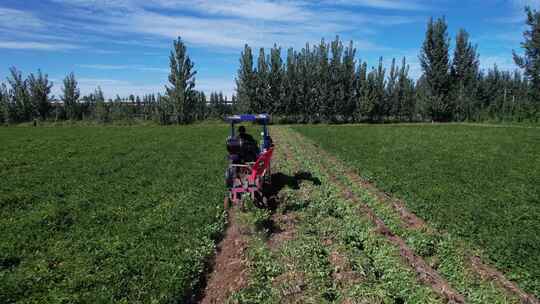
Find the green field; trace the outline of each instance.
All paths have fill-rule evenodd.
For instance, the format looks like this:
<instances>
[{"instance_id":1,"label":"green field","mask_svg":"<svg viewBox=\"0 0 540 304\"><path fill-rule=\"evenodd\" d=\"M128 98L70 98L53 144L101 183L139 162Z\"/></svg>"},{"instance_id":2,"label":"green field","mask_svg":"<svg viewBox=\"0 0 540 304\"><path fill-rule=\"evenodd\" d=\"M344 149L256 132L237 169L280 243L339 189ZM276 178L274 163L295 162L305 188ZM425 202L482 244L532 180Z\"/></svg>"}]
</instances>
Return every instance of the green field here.
<instances>
[{"instance_id":1,"label":"green field","mask_svg":"<svg viewBox=\"0 0 540 304\"><path fill-rule=\"evenodd\" d=\"M221 126L197 126L193 127L142 127L0 128L0 303L118 303L180 302L192 294L192 289L198 284L205 260L214 253L214 239L223 229L223 212L222 208L225 128Z\"/></svg>"},{"instance_id":2,"label":"green field","mask_svg":"<svg viewBox=\"0 0 540 304\"><path fill-rule=\"evenodd\" d=\"M252 205L238 216L249 244L244 258L248 260L248 272L240 274L250 283L232 296L233 303L279 303L288 299L290 290L301 290L295 297L301 302L333 302L348 299L363 299L368 302L386 302L435 303L443 301L433 288L420 282L400 255L400 251L377 232L355 203L347 199L339 185L349 185L351 193L368 206L422 258L438 265L436 270L470 303L517 303L491 282L475 277L466 263L467 246L484 251L487 260L528 291L539 295L540 253L540 134L537 129L455 125L382 125L332 126L321 125L293 127L271 127L276 142L275 171L299 183L298 190L283 183L277 211L255 209ZM215 241L222 235L225 219L222 204L224 191L223 174L226 163L224 141L229 129L222 124L179 127L20 127L0 128L0 303L183 303L194 298L204 285L206 266L215 252ZM379 187L404 199L409 208L445 233L432 234L426 230L410 231L400 228L399 218L376 199L371 198L360 185L352 185L342 174L347 164ZM313 141L338 157L343 162L324 161L324 151L313 149ZM282 228L294 237L277 242ZM296 173L307 171L313 178L297 179ZM335 266L335 257L349 262ZM250 128L251 135L257 135L256 129Z\"/></svg>"},{"instance_id":3,"label":"green field","mask_svg":"<svg viewBox=\"0 0 540 304\"><path fill-rule=\"evenodd\" d=\"M437 227L469 241L473 246L484 250L491 262L526 289L540 295L540 174L540 134L537 129L529 129L509 127L489 127L458 125L391 125L387 126L308 126L294 127L300 133L316 141L328 151L333 153L357 170L362 176L372 181L380 188L403 198L410 209Z\"/></svg>"}]
</instances>

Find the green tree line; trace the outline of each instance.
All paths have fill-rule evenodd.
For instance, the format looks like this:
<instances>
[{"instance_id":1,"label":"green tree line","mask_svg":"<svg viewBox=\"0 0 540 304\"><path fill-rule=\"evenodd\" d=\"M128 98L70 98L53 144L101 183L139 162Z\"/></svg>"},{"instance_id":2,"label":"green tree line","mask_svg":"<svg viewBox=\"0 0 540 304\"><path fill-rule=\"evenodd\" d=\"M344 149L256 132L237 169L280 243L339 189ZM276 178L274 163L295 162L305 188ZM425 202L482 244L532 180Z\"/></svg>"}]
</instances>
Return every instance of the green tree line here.
<instances>
[{"instance_id":1,"label":"green tree line","mask_svg":"<svg viewBox=\"0 0 540 304\"><path fill-rule=\"evenodd\" d=\"M153 121L160 124L186 124L201 120L222 118L227 115L240 112L269 113L282 122L307 123L327 122L331 123L405 121L536 121L540 120L540 12L526 7L526 28L521 45L522 54L514 51L513 57L518 69L514 71L504 71L495 66L485 70L480 70L480 57L467 32L463 29L458 31L453 48L445 18L429 19L419 58L423 74L416 80L409 75L409 66L405 58L393 59L389 67L384 66L382 56L376 66L368 67L367 62L359 60L353 42L345 43L337 37L331 42L322 41L315 45L306 44L300 51L290 48L285 52L276 44L268 51L262 47L256 56L247 44L241 53L236 80L236 95L230 99L215 91L208 97L202 92L196 90L195 65L188 55L186 46L180 38L174 41L169 60L169 77L164 94L122 97L106 100L100 88L85 96L81 95L75 75L71 73L63 80L59 102L51 94L53 83L40 70L25 77L15 67L11 68L6 83L0 83L0 123L4 124L43 120L90 120L102 123L134 120Z\"/></svg>"},{"instance_id":2,"label":"green tree line","mask_svg":"<svg viewBox=\"0 0 540 304\"><path fill-rule=\"evenodd\" d=\"M523 55L514 54L514 59L520 70L502 71L496 65L485 71L480 69L480 57L467 32L462 28L456 35L453 53L445 19L429 20L419 59L423 73L417 81L409 76L409 66L404 58L400 60L393 59L390 68L385 67L381 57L377 66L368 68L368 63L356 59L356 50L351 42L345 45L338 37L329 43L324 40L313 46L308 44L299 51L289 47L282 61L282 48L276 45L266 55L264 47L260 49L256 59L251 47L246 44L242 52L236 80L239 110L246 112L269 113L286 122L339 122L430 121L482 121L489 120L512 121L538 121L540 117L540 12L526 8L528 30L524 34Z\"/></svg>"},{"instance_id":3,"label":"green tree line","mask_svg":"<svg viewBox=\"0 0 540 304\"><path fill-rule=\"evenodd\" d=\"M131 95L123 98L117 95L115 99L106 99L101 88L96 88L92 93L82 96L75 76L72 72L64 78L61 89L62 95L57 99L51 95L52 84L47 75L39 71L24 78L21 72L14 67L10 69L10 74L7 78L7 83L0 84L0 123L4 124L50 120L93 121L99 123L141 121L152 121L159 124L184 124L207 119L217 119L233 113L232 108L234 98L230 101L220 92L211 93L209 101L203 92L195 90L195 74L194 65L187 53L185 45L179 37L173 44L173 49L170 55L170 68L169 83L165 88L166 94L149 94L142 96Z\"/></svg>"}]
</instances>

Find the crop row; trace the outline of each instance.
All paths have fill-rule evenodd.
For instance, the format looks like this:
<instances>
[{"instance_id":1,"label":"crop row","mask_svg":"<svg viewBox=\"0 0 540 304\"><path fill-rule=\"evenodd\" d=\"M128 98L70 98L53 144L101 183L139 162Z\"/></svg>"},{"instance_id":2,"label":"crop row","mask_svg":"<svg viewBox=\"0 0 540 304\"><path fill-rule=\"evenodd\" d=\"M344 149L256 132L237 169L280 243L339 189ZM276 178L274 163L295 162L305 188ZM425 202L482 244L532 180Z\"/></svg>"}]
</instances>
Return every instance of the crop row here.
<instances>
[{"instance_id":1,"label":"crop row","mask_svg":"<svg viewBox=\"0 0 540 304\"><path fill-rule=\"evenodd\" d=\"M323 151L317 150L316 145L292 131L290 137L295 138L295 142L300 143L300 148L304 151L316 151L317 157L323 157L328 159L325 170L337 178L339 182L349 189L354 196L358 197L361 202L373 210L376 216L381 219L392 232L403 239L414 252L425 260L439 273L461 294L471 303L504 303L517 302L516 298L507 294L498 286L492 282L479 277L473 270L470 261L470 257L475 254L482 254L478 251L473 251L462 241L447 233L440 233L425 223L420 227L409 227L403 220L398 211L393 207L389 201L383 201L374 193L361 184L353 182L346 173L348 169L339 160L332 160L331 156Z\"/></svg>"},{"instance_id":2,"label":"crop row","mask_svg":"<svg viewBox=\"0 0 540 304\"><path fill-rule=\"evenodd\" d=\"M249 211L242 216L247 219L245 227L262 227L252 233L249 253L250 263L250 285L230 299L234 303L276 303L300 301L316 303L339 302L354 299L357 303L366 302L373 303L392 302L437 303L442 301L427 287L417 282L414 272L402 261L398 250L377 233L368 219L359 214L357 207L341 198L339 190L315 162L301 153L297 141L285 130L275 128L278 152L276 156L280 171L297 180L299 189L287 188L281 192L279 208L273 212L254 210ZM289 237L280 237L284 233L288 233ZM280 242L274 241L281 238Z\"/></svg>"},{"instance_id":3,"label":"crop row","mask_svg":"<svg viewBox=\"0 0 540 304\"><path fill-rule=\"evenodd\" d=\"M2 236L0 243L0 303L60 302L81 303L115 302L124 303L160 303L185 300L193 294L205 269L204 261L214 253L214 239L222 230L224 221L221 200L223 193L222 174L224 165L223 148L224 129L210 126L180 128L76 128L0 128L0 229Z\"/></svg>"},{"instance_id":4,"label":"crop row","mask_svg":"<svg viewBox=\"0 0 540 304\"><path fill-rule=\"evenodd\" d=\"M415 236L418 232L405 230L401 233L399 227L385 209L356 188L356 193L364 198L371 207L378 207L378 215L405 238L426 248L419 251L429 251L440 250L439 254L449 255L441 251L445 248L455 256L463 255L455 240L464 240L474 255L481 255L483 259L494 265L528 292L540 295L540 235L540 160L537 156L540 152L540 135L533 129L460 125L397 125L391 126L315 126L293 128L342 161L365 180L375 183L376 187L402 199L410 210L424 219L435 229L449 232L444 237L436 236L426 238ZM466 275L456 263L455 268L446 269L448 278Z\"/></svg>"}]
</instances>

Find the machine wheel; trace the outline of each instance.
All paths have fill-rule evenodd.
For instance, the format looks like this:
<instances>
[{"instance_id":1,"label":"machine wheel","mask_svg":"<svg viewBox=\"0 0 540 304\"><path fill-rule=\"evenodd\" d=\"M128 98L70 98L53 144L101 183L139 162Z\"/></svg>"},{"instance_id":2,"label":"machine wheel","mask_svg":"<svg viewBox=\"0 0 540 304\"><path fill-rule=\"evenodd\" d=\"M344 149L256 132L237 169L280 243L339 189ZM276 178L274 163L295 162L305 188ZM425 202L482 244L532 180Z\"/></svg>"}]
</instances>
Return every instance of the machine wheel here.
<instances>
[{"instance_id":1,"label":"machine wheel","mask_svg":"<svg viewBox=\"0 0 540 304\"><path fill-rule=\"evenodd\" d=\"M263 208L267 207L268 203L267 198L261 191L257 191L255 192L254 193L254 205L259 208Z\"/></svg>"},{"instance_id":2,"label":"machine wheel","mask_svg":"<svg viewBox=\"0 0 540 304\"><path fill-rule=\"evenodd\" d=\"M229 168L226 170L225 177L225 183L228 188L232 188L234 184L234 179L236 176L236 170L233 168Z\"/></svg>"},{"instance_id":3,"label":"machine wheel","mask_svg":"<svg viewBox=\"0 0 540 304\"><path fill-rule=\"evenodd\" d=\"M230 208L231 204L231 200L229 196L230 195L226 195L224 198L224 210L228 210Z\"/></svg>"},{"instance_id":4,"label":"machine wheel","mask_svg":"<svg viewBox=\"0 0 540 304\"><path fill-rule=\"evenodd\" d=\"M272 175L271 168L269 168L266 173L264 177L264 182L266 185L270 185L272 181Z\"/></svg>"}]
</instances>

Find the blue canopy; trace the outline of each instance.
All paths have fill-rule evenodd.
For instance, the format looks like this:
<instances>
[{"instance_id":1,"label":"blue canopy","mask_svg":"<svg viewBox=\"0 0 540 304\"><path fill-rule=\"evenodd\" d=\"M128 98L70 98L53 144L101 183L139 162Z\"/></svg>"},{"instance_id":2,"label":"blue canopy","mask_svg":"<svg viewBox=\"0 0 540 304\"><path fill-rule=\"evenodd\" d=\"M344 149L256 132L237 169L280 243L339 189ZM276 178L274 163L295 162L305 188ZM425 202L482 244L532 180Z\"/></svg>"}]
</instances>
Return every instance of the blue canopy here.
<instances>
[{"instance_id":1,"label":"blue canopy","mask_svg":"<svg viewBox=\"0 0 540 304\"><path fill-rule=\"evenodd\" d=\"M271 117L267 114L242 114L238 115L235 115L227 117L226 120L232 123L249 122L257 121L258 122L265 123L265 124L269 122L270 118Z\"/></svg>"},{"instance_id":2,"label":"blue canopy","mask_svg":"<svg viewBox=\"0 0 540 304\"><path fill-rule=\"evenodd\" d=\"M263 134L262 133L261 151L267 150L271 147L272 143L271 139L269 135L267 124L269 123L270 119L270 115L266 114L242 114L238 115L234 115L228 117L225 119L231 123L231 135L230 133L231 138L235 136L235 124L243 122L257 122L262 124Z\"/></svg>"}]
</instances>

